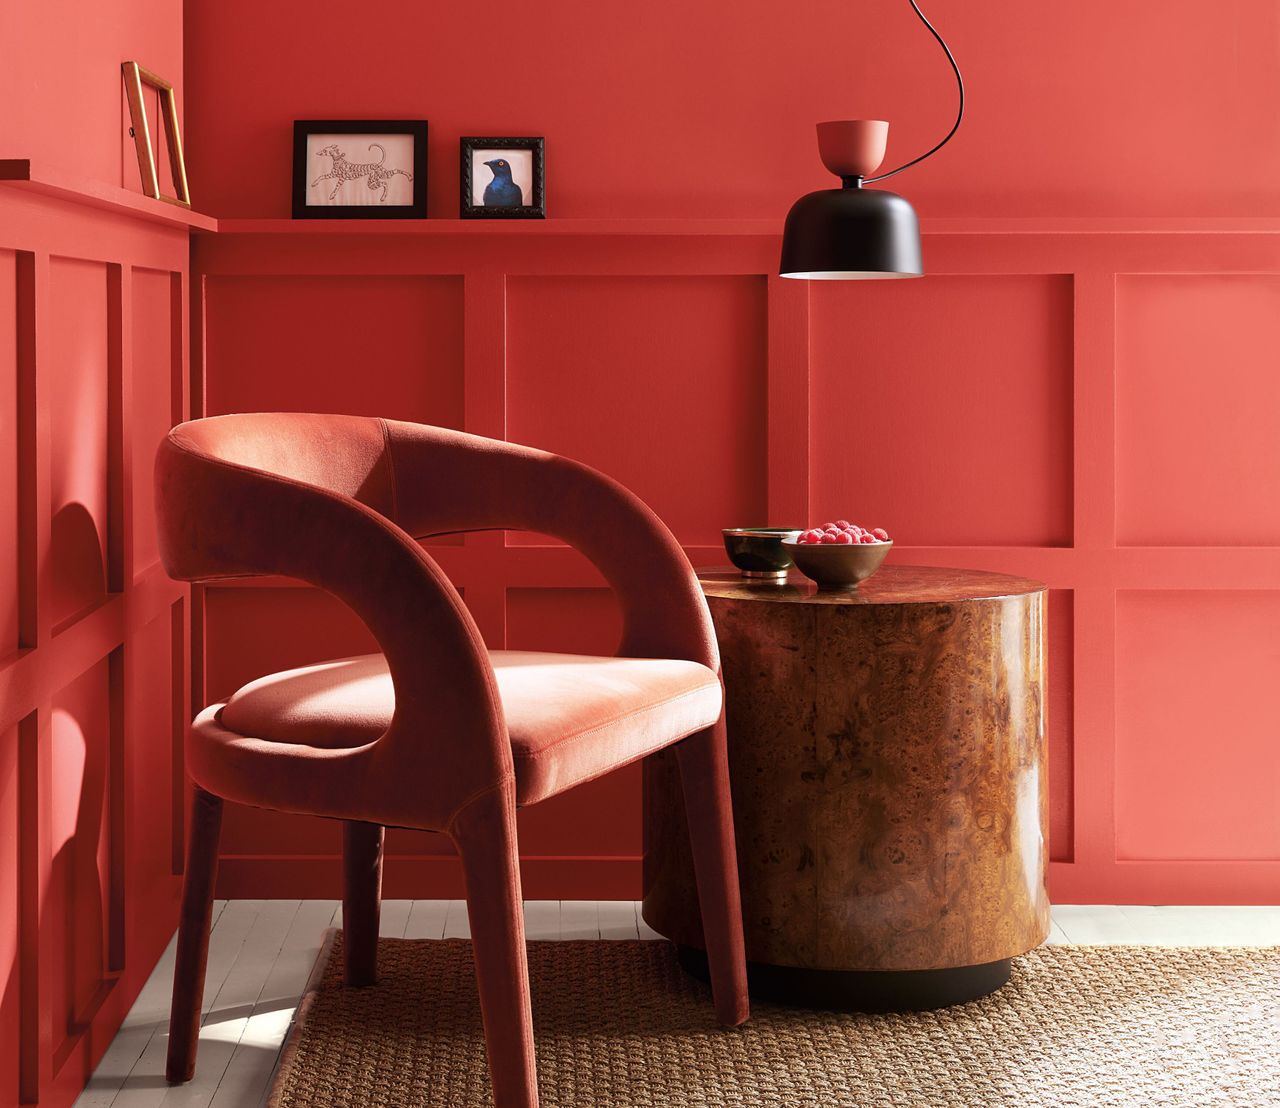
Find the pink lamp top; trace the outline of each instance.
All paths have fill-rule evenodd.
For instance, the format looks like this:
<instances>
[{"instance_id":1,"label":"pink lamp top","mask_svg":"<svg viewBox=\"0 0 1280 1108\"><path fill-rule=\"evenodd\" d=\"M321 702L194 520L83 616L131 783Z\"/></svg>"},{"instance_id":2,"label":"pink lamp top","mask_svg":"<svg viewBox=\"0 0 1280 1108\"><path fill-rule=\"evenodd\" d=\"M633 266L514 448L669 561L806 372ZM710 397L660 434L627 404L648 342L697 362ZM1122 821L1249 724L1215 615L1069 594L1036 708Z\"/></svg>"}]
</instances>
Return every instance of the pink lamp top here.
<instances>
[{"instance_id":1,"label":"pink lamp top","mask_svg":"<svg viewBox=\"0 0 1280 1108\"><path fill-rule=\"evenodd\" d=\"M868 178L881 164L885 156L889 123L882 120L857 119L821 122L816 125L820 156L827 170L842 178L855 177Z\"/></svg>"}]
</instances>

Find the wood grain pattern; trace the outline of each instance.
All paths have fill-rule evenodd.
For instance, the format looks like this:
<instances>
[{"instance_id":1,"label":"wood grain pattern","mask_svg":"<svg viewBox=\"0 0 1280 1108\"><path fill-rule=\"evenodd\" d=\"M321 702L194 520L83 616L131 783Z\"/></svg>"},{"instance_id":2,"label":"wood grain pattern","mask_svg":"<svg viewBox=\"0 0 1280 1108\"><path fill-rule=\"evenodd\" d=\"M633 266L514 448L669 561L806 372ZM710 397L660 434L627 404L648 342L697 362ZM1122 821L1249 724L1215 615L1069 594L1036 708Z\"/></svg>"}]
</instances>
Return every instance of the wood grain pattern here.
<instances>
[{"instance_id":1,"label":"wood grain pattern","mask_svg":"<svg viewBox=\"0 0 1280 1108\"><path fill-rule=\"evenodd\" d=\"M724 661L730 760L748 958L754 962L832 970L932 969L999 961L1037 946L1049 932L1049 907L1043 884L1047 861L1047 793L1044 718L1044 588L1036 582L985 573L890 565L852 594L820 594L794 578L785 586L743 585L721 573L702 574ZM701 935L674 768L670 754L652 759L646 770L645 920L677 942L700 946Z\"/></svg>"}]
</instances>

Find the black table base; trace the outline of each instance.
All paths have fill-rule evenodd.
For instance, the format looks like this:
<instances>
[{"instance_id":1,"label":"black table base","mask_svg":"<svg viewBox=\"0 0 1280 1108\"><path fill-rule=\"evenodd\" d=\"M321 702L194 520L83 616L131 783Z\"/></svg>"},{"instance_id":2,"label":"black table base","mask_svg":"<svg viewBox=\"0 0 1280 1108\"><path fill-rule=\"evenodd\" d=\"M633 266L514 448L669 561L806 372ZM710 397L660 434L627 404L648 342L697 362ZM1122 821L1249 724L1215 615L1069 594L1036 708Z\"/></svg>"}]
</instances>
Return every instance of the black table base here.
<instances>
[{"instance_id":1,"label":"black table base","mask_svg":"<svg viewBox=\"0 0 1280 1108\"><path fill-rule=\"evenodd\" d=\"M930 970L872 971L823 970L748 962L749 994L754 998L814 1009L870 1013L921 1011L964 1003L992 993L1010 980L1011 959L1004 959L988 963ZM708 963L704 950L678 944L676 957L684 970L702 981L709 981Z\"/></svg>"}]
</instances>

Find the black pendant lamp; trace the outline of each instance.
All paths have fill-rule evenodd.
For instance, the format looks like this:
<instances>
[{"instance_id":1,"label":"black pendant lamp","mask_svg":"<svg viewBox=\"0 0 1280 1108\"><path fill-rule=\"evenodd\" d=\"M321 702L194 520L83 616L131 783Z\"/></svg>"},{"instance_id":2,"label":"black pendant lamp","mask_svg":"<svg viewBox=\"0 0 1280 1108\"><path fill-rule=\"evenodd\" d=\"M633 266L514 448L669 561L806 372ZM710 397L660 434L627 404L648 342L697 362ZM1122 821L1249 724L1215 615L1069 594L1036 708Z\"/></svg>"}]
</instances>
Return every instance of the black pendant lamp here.
<instances>
[{"instance_id":1,"label":"black pendant lamp","mask_svg":"<svg viewBox=\"0 0 1280 1108\"><path fill-rule=\"evenodd\" d=\"M916 277L923 275L918 218L909 201L892 192L864 187L900 173L940 150L956 133L964 113L964 87L960 71L948 46L921 11L915 0L908 0L920 20L939 43L954 71L959 91L959 108L955 122L944 138L925 153L888 172L871 177L884 158L889 124L881 120L844 120L817 124L820 154L826 168L842 179L842 188L812 192L798 199L786 217L779 270L782 277L816 280L878 279Z\"/></svg>"}]
</instances>

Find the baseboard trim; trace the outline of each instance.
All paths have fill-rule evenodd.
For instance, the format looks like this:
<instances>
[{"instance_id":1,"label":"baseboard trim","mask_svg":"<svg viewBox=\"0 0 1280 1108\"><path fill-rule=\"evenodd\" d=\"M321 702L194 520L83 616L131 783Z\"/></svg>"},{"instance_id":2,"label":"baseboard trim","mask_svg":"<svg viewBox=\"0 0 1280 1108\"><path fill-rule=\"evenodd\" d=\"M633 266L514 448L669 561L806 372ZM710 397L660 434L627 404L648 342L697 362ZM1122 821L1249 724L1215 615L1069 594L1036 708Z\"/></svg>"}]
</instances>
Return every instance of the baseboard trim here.
<instances>
[{"instance_id":1,"label":"baseboard trim","mask_svg":"<svg viewBox=\"0 0 1280 1108\"><path fill-rule=\"evenodd\" d=\"M220 898L252 899L273 898L325 899L341 897L341 856L335 855L280 856L232 855L220 858L216 894ZM541 856L521 859L522 891L526 899L636 900L642 895L641 857ZM460 861L453 855L413 856L389 854L384 863L383 896L390 899L459 899L465 895Z\"/></svg>"}]
</instances>

